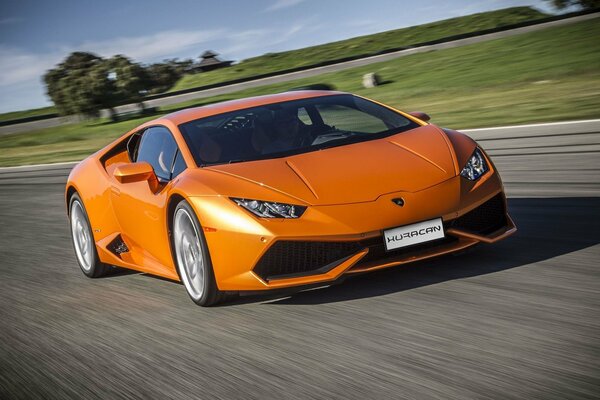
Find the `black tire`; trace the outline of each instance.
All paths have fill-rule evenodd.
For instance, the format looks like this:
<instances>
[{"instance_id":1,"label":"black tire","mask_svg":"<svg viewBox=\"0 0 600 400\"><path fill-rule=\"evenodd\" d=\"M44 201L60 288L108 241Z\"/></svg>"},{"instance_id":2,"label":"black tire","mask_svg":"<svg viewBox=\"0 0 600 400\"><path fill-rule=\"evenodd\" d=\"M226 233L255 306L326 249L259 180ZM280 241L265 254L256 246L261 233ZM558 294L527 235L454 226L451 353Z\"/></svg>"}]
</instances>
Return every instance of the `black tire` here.
<instances>
[{"instance_id":1,"label":"black tire","mask_svg":"<svg viewBox=\"0 0 600 400\"><path fill-rule=\"evenodd\" d=\"M100 261L96 247L93 234L85 206L78 193L74 193L70 199L69 204L69 218L72 243L75 255L80 268L85 275L90 278L98 278L104 276L113 269L111 266ZM78 239L76 239L76 227L89 242L89 246L87 249L91 254L82 254L81 244L78 251ZM74 221L74 217L79 220ZM82 214L79 214L79 209Z\"/></svg>"},{"instance_id":2,"label":"black tire","mask_svg":"<svg viewBox=\"0 0 600 400\"><path fill-rule=\"evenodd\" d=\"M214 305L224 300L226 295L218 289L215 278L209 251L203 231L199 221L193 209L187 201L183 200L176 206L172 216L172 223L171 246L175 265L180 279L184 286L189 297L198 305L207 307ZM184 264L185 244L182 238L176 236L181 234L181 229L176 226L179 217L183 219L188 217L193 226L200 250L202 258L203 266L202 271L203 275L202 284L194 283L194 279Z\"/></svg>"}]
</instances>

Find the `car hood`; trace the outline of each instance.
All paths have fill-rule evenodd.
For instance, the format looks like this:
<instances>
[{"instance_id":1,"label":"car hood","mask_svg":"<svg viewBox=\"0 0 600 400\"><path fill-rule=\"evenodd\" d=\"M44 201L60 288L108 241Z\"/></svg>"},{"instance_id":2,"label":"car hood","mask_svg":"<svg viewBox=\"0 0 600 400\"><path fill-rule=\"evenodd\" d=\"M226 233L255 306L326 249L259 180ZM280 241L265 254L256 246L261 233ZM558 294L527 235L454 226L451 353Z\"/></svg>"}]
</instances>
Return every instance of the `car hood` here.
<instances>
[{"instance_id":1,"label":"car hood","mask_svg":"<svg viewBox=\"0 0 600 400\"><path fill-rule=\"evenodd\" d=\"M233 164L225 164L212 166L205 169L236 177L275 190L313 205L331 205L373 201L383 194L401 191L414 192L430 187L457 175L453 155L446 137L440 129L433 125L427 125L405 132L380 139L340 146L286 157ZM236 196L244 197L244 193L240 193Z\"/></svg>"}]
</instances>

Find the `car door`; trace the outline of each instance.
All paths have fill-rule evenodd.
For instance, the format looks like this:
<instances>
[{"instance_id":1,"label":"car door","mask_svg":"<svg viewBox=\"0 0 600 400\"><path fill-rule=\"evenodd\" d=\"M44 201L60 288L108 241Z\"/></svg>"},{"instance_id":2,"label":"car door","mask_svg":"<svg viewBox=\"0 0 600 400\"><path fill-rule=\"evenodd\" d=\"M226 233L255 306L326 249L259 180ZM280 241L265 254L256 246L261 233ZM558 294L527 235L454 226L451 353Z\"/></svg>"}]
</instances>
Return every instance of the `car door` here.
<instances>
[{"instance_id":1,"label":"car door","mask_svg":"<svg viewBox=\"0 0 600 400\"><path fill-rule=\"evenodd\" d=\"M150 272L152 271L160 274L160 270L172 265L167 228L166 209L169 193L178 174L184 170L186 166L171 132L164 126L154 126L134 135L142 135L136 142L135 148L129 150L131 161L140 162L147 162L151 165L158 180L158 185L152 185L147 181L121 183L113 179L112 201L115 215L121 227L121 235L129 250L129 256L132 262Z\"/></svg>"}]
</instances>

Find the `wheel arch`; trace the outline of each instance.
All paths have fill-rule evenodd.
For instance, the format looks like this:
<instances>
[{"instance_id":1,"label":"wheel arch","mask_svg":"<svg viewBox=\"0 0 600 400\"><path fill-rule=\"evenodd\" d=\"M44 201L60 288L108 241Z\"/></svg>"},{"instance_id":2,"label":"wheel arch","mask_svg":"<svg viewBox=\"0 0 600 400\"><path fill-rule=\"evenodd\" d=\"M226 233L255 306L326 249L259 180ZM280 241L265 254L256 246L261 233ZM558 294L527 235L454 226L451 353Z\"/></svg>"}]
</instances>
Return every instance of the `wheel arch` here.
<instances>
[{"instance_id":1,"label":"wheel arch","mask_svg":"<svg viewBox=\"0 0 600 400\"><path fill-rule=\"evenodd\" d=\"M203 253L206 258L207 266L210 270L209 274L206 278L212 280L211 284L215 291L206 303L202 304L193 299L196 304L205 305L213 305L225 299L228 294L220 291L214 273L214 269L210 252L203 229L202 222L196 208L191 201L181 193L177 192L172 194L167 201L166 213L169 245L174 264L175 270L181 282L184 282L182 275L177 265L177 258L172 231L173 231L173 226L175 211L180 203L185 200L193 215L191 217L195 219L198 225L198 237L199 235L204 250Z\"/></svg>"},{"instance_id":2,"label":"wheel arch","mask_svg":"<svg viewBox=\"0 0 600 400\"><path fill-rule=\"evenodd\" d=\"M77 188L71 183L69 183L66 190L65 195L67 214L68 215L70 215L70 207L69 207L71 199L74 194L78 192Z\"/></svg>"},{"instance_id":3,"label":"wheel arch","mask_svg":"<svg viewBox=\"0 0 600 400\"><path fill-rule=\"evenodd\" d=\"M171 237L173 226L173 218L175 210L178 204L184 200L188 201L184 196L179 193L175 193L170 196L168 200L166 209L167 213L166 217L167 225L167 230L171 247L171 252L173 253L172 245L171 241Z\"/></svg>"}]
</instances>

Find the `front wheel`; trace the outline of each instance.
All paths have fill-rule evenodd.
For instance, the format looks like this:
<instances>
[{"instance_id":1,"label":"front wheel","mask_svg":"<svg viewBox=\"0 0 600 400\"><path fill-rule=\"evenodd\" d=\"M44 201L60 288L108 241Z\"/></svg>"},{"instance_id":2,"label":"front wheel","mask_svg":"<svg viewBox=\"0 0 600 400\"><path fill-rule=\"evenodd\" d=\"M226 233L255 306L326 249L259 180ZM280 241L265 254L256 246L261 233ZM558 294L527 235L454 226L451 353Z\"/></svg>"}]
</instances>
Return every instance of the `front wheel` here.
<instances>
[{"instance_id":1,"label":"front wheel","mask_svg":"<svg viewBox=\"0 0 600 400\"><path fill-rule=\"evenodd\" d=\"M177 270L189 296L197 304L203 306L210 306L222 300L224 294L218 290L216 283L208 249L200 224L192 208L187 201L182 200L177 206L173 215L173 221L172 240Z\"/></svg>"},{"instance_id":2,"label":"front wheel","mask_svg":"<svg viewBox=\"0 0 600 400\"><path fill-rule=\"evenodd\" d=\"M97 278L105 275L111 270L111 266L103 263L99 260L89 220L83 203L79 195L76 192L71 198L69 204L69 216L71 228L71 233L73 245L79 266L84 274L91 278Z\"/></svg>"}]
</instances>

